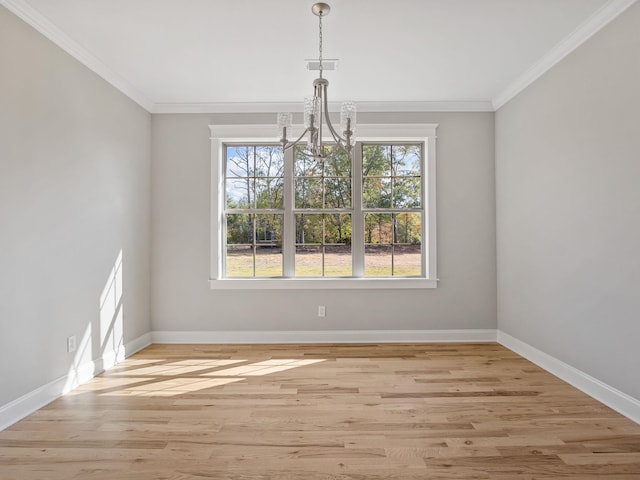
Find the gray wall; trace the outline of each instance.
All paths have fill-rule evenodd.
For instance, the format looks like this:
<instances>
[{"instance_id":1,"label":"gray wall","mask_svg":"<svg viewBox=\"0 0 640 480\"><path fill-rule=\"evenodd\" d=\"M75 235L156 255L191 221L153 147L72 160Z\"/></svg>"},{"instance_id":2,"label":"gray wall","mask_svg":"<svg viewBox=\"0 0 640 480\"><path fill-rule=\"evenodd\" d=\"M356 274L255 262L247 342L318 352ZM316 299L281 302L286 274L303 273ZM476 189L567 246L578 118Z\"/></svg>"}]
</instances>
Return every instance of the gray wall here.
<instances>
[{"instance_id":1,"label":"gray wall","mask_svg":"<svg viewBox=\"0 0 640 480\"><path fill-rule=\"evenodd\" d=\"M276 115L154 115L152 121L152 278L152 307L153 331L334 330L473 329L496 328L494 145L494 117L492 113L442 114L360 114L360 123L411 122L439 123L437 146L438 269L441 282L439 288L431 290L212 291L209 287L210 241L210 147L208 124L273 123ZM327 305L327 317L320 319L315 315L317 304Z\"/></svg>"},{"instance_id":2,"label":"gray wall","mask_svg":"<svg viewBox=\"0 0 640 480\"><path fill-rule=\"evenodd\" d=\"M0 405L5 404L71 371L80 364L122 348L121 344L148 332L150 328L149 301L149 241L150 115L6 10L0 6ZM124 292L120 294L120 282L108 279L121 250ZM75 353L66 353L66 337L70 335L76 335L81 348ZM105 302L101 302L102 291L116 283ZM81 344L86 333L88 345Z\"/></svg>"},{"instance_id":3,"label":"gray wall","mask_svg":"<svg viewBox=\"0 0 640 480\"><path fill-rule=\"evenodd\" d=\"M640 170L640 4L636 4L496 113L497 246L498 250L498 325L501 330L635 397L640 398L638 367L640 363Z\"/></svg>"}]
</instances>

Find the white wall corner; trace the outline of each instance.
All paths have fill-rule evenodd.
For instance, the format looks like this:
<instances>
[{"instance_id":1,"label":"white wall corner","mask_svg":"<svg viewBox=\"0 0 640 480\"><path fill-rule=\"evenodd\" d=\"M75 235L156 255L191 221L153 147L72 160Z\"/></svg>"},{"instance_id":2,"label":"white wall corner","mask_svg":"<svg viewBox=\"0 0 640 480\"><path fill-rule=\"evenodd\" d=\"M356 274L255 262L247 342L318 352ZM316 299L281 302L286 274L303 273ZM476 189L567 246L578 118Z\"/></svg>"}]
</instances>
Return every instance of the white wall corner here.
<instances>
[{"instance_id":1,"label":"white wall corner","mask_svg":"<svg viewBox=\"0 0 640 480\"><path fill-rule=\"evenodd\" d=\"M493 109L497 110L516 96L595 34L635 3L638 0L609 0L582 24L556 45L547 53L494 97L492 101Z\"/></svg>"},{"instance_id":2,"label":"white wall corner","mask_svg":"<svg viewBox=\"0 0 640 480\"><path fill-rule=\"evenodd\" d=\"M504 332L497 330L497 339L499 343L573 386L635 422L640 424L640 400L636 399L550 355Z\"/></svg>"},{"instance_id":3,"label":"white wall corner","mask_svg":"<svg viewBox=\"0 0 640 480\"><path fill-rule=\"evenodd\" d=\"M128 357L147 347L152 344L151 337L152 339L151 333L149 332L125 344L124 353L125 351L125 357Z\"/></svg>"},{"instance_id":4,"label":"white wall corner","mask_svg":"<svg viewBox=\"0 0 640 480\"><path fill-rule=\"evenodd\" d=\"M464 343L479 342L496 342L496 329L468 329L466 330L347 330L325 331L156 331L152 332L152 343L177 344L243 344L316 343L425 343L458 342Z\"/></svg>"},{"instance_id":5,"label":"white wall corner","mask_svg":"<svg viewBox=\"0 0 640 480\"><path fill-rule=\"evenodd\" d=\"M1 4L52 42L99 76L150 113L154 110L154 103L129 82L107 66L100 60L72 39L48 19L24 0L0 0Z\"/></svg>"},{"instance_id":6,"label":"white wall corner","mask_svg":"<svg viewBox=\"0 0 640 480\"><path fill-rule=\"evenodd\" d=\"M109 351L96 360L84 363L76 367L71 366L67 374L40 387L7 404L0 406L0 431L1 431L47 405L66 393L85 383L122 360L151 344L151 334L147 333L124 345L123 349L119 351Z\"/></svg>"}]
</instances>

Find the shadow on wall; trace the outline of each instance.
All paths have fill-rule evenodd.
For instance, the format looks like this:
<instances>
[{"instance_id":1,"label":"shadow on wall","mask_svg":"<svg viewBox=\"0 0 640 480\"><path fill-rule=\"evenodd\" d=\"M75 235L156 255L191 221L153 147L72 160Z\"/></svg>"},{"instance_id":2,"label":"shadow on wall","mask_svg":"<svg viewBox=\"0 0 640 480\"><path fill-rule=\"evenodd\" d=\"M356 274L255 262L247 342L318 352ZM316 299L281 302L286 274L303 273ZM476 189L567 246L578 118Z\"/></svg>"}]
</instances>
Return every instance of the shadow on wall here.
<instances>
[{"instance_id":1,"label":"shadow on wall","mask_svg":"<svg viewBox=\"0 0 640 480\"><path fill-rule=\"evenodd\" d=\"M67 375L67 380L62 393L66 393L83 383L102 371L123 360L125 356L123 327L124 323L123 300L123 253L120 249L98 301L98 317L88 324L82 336Z\"/></svg>"}]
</instances>

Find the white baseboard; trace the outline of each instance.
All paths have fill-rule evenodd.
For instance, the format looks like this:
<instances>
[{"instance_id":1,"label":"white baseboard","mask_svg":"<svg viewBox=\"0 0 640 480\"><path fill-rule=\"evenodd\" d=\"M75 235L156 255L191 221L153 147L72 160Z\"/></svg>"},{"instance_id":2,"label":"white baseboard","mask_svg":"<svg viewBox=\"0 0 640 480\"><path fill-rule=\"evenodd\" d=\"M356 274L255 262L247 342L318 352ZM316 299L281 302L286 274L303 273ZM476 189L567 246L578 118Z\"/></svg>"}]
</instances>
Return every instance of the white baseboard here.
<instances>
[{"instance_id":1,"label":"white baseboard","mask_svg":"<svg viewBox=\"0 0 640 480\"><path fill-rule=\"evenodd\" d=\"M67 374L52 381L34 390L11 402L0 407L0 432L53 401L74 388L90 380L95 376L110 368L120 361L151 344L151 334L148 333L126 344L123 350L117 352L113 351L107 352L100 358L82 364L77 367L72 366Z\"/></svg>"},{"instance_id":2,"label":"white baseboard","mask_svg":"<svg viewBox=\"0 0 640 480\"><path fill-rule=\"evenodd\" d=\"M496 342L496 330L490 329L479 330L347 330L325 331L155 331L151 333L152 343L179 344L251 344L318 343L412 343L459 342L463 343L476 342Z\"/></svg>"},{"instance_id":3,"label":"white baseboard","mask_svg":"<svg viewBox=\"0 0 640 480\"><path fill-rule=\"evenodd\" d=\"M626 394L540 350L499 330L497 334L497 341L501 344L592 397L620 413L635 422L640 424L640 401Z\"/></svg>"},{"instance_id":4,"label":"white baseboard","mask_svg":"<svg viewBox=\"0 0 640 480\"><path fill-rule=\"evenodd\" d=\"M491 329L465 330L409 330L319 331L156 331L140 336L125 345L124 351L107 353L102 357L73 369L67 374L5 405L0 407L0 431L29 415L77 386L86 382L123 359L154 343L180 344L234 344L321 343L430 343L453 342L465 343L480 342L497 342L525 358L634 421L640 424L640 401L557 359L503 332Z\"/></svg>"},{"instance_id":5,"label":"white baseboard","mask_svg":"<svg viewBox=\"0 0 640 480\"><path fill-rule=\"evenodd\" d=\"M128 357L134 354L152 344L152 337L151 333L147 333L129 342L125 346L125 357Z\"/></svg>"},{"instance_id":6,"label":"white baseboard","mask_svg":"<svg viewBox=\"0 0 640 480\"><path fill-rule=\"evenodd\" d=\"M67 374L42 386L11 402L0 407L0 431L10 426L51 402L60 396L64 390L67 383Z\"/></svg>"}]
</instances>

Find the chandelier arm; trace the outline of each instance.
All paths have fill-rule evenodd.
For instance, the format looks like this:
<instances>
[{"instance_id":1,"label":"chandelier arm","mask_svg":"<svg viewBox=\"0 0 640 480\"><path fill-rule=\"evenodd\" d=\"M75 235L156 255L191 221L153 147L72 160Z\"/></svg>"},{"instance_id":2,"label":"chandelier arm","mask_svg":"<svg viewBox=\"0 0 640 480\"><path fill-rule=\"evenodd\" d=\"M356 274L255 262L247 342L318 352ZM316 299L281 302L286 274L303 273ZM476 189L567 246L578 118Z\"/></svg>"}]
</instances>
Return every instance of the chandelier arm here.
<instances>
[{"instance_id":1,"label":"chandelier arm","mask_svg":"<svg viewBox=\"0 0 640 480\"><path fill-rule=\"evenodd\" d=\"M312 159L317 159L318 157L318 156L312 153L308 153L304 150L301 149L298 153L299 154L309 159L314 158Z\"/></svg>"},{"instance_id":2,"label":"chandelier arm","mask_svg":"<svg viewBox=\"0 0 640 480\"><path fill-rule=\"evenodd\" d=\"M281 142L283 147L283 150L287 150L296 145L300 142L305 135L309 132L309 128L306 128L303 132L295 141L289 142Z\"/></svg>"},{"instance_id":3,"label":"chandelier arm","mask_svg":"<svg viewBox=\"0 0 640 480\"><path fill-rule=\"evenodd\" d=\"M330 131L332 136L337 143L342 144L346 144L346 139L337 133L333 126L331 122L329 113L327 93L325 88L323 97L324 103L324 109L326 113L326 123ZM344 149L344 145L342 145Z\"/></svg>"},{"instance_id":4,"label":"chandelier arm","mask_svg":"<svg viewBox=\"0 0 640 480\"><path fill-rule=\"evenodd\" d=\"M322 103L319 109L318 117L319 116L317 135L317 141L314 143L318 151L316 152L320 158L324 152L323 137L323 116L328 116L325 110L323 113ZM321 103L326 99L326 86L322 85L319 88Z\"/></svg>"}]
</instances>

